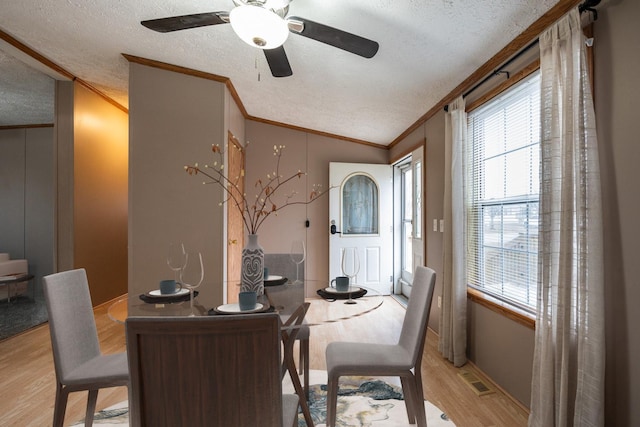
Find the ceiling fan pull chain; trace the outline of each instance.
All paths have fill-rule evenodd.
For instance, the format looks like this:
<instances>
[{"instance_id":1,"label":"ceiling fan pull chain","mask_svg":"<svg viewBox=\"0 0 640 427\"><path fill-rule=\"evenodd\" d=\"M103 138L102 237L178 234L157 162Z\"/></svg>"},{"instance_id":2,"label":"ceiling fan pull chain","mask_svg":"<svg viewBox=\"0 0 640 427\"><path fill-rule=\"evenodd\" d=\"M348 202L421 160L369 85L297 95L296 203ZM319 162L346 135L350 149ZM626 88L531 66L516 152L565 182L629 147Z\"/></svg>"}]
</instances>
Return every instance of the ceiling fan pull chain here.
<instances>
[{"instance_id":1,"label":"ceiling fan pull chain","mask_svg":"<svg viewBox=\"0 0 640 427\"><path fill-rule=\"evenodd\" d=\"M257 81L260 82L261 80L261 75L260 71L258 67L258 63L259 59L258 58L258 54L256 53L254 61L255 68L257 71Z\"/></svg>"}]
</instances>

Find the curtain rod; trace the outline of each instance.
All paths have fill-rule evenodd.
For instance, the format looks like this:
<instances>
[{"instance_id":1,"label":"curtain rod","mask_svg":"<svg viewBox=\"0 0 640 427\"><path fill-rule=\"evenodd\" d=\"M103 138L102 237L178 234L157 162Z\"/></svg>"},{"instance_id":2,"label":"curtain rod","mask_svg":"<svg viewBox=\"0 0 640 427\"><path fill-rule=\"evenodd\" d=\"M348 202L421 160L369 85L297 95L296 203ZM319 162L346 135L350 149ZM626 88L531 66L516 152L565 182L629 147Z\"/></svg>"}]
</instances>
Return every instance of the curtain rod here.
<instances>
[{"instance_id":1,"label":"curtain rod","mask_svg":"<svg viewBox=\"0 0 640 427\"><path fill-rule=\"evenodd\" d=\"M507 80L510 76L508 71L502 70L509 65L525 53L538 44L539 40L537 38L522 49L511 58L482 80L464 93L462 96L465 98L479 87L495 76L501 74L507 74ZM593 8L595 6L599 4L601 0L585 0L584 3L580 4L578 8L580 13L587 12L593 13L594 20L597 20L597 10ZM445 105L444 110L446 113L448 110L448 105Z\"/></svg>"},{"instance_id":2,"label":"curtain rod","mask_svg":"<svg viewBox=\"0 0 640 427\"><path fill-rule=\"evenodd\" d=\"M590 12L594 15L593 16L594 21L597 20L597 11L594 7L598 5L601 1L602 0L586 0L580 5L579 6L579 12L582 13L586 11Z\"/></svg>"}]
</instances>

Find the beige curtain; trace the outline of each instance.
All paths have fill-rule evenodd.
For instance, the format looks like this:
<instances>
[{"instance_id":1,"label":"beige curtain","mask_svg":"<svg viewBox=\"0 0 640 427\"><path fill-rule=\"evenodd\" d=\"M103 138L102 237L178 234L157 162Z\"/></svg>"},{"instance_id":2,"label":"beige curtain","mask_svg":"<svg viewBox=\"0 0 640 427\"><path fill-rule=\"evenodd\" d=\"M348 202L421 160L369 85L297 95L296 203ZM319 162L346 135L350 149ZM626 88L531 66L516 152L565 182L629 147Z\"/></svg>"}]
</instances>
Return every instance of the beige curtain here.
<instances>
[{"instance_id":1,"label":"beige curtain","mask_svg":"<svg viewBox=\"0 0 640 427\"><path fill-rule=\"evenodd\" d=\"M604 295L602 245L601 192L595 118L587 67L584 37L581 28L579 11L573 10L540 36L541 100L541 170L539 256L538 306L529 426L553 427L568 426L604 426Z\"/></svg>"},{"instance_id":2,"label":"beige curtain","mask_svg":"<svg viewBox=\"0 0 640 427\"><path fill-rule=\"evenodd\" d=\"M444 261L442 306L440 318L440 330L438 347L441 354L457 367L466 364L466 313L467 293L465 243L465 226L464 157L467 129L467 116L465 110L465 103L462 96L449 105L450 112L446 114L445 123L445 176L444 217L445 223L443 247L444 253Z\"/></svg>"}]
</instances>

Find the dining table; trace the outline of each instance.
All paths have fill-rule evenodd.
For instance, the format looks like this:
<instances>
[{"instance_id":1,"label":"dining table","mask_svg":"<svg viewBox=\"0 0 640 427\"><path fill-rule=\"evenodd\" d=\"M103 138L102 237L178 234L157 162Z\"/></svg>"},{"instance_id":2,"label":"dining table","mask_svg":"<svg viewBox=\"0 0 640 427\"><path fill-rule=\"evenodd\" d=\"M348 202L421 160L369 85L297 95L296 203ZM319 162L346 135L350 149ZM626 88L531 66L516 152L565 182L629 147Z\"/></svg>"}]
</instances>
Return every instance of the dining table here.
<instances>
[{"instance_id":1,"label":"dining table","mask_svg":"<svg viewBox=\"0 0 640 427\"><path fill-rule=\"evenodd\" d=\"M292 283L288 280L277 284L279 292L304 292L304 289L316 289L315 296L298 301L294 298L274 301L268 296L277 294L267 286L264 293L258 296L256 308L249 310L240 310L238 304L225 304L215 307L205 307L198 302L197 290L194 295L193 308L190 303L190 296L188 292L178 292L174 295L163 295L156 292L147 292L143 294L128 294L116 300L108 307L108 315L112 320L124 324L128 317L163 316L212 316L257 313L274 312L282 315L283 366L289 374L296 393L299 397L300 404L307 426L312 427L313 423L308 405L307 396L303 388L294 362L293 345L296 335L295 329L317 326L335 322L341 322L370 313L380 307L384 301L383 295L371 288L352 284L347 292L339 292L330 286L330 280L308 280L298 283ZM304 301L312 303L306 306L312 308L304 312L304 324L288 325L286 320ZM286 307L287 303L297 305ZM228 286L233 289L235 283Z\"/></svg>"}]
</instances>

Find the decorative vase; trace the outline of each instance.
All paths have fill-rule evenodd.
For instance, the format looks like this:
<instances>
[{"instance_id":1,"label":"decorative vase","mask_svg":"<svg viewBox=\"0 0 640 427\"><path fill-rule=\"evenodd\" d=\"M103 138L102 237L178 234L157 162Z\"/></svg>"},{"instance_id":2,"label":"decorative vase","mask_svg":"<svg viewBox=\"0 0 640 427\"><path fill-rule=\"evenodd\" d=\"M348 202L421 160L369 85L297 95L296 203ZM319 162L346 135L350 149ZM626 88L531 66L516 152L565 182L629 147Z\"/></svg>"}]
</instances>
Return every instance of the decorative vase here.
<instances>
[{"instance_id":1,"label":"decorative vase","mask_svg":"<svg viewBox=\"0 0 640 427\"><path fill-rule=\"evenodd\" d=\"M258 242L258 236L255 234L249 234L247 243L242 251L241 282L241 292L250 291L255 291L259 295L264 294L264 251Z\"/></svg>"}]
</instances>

